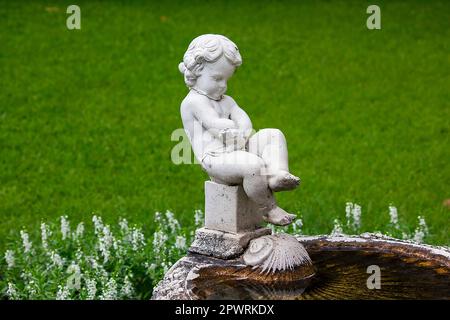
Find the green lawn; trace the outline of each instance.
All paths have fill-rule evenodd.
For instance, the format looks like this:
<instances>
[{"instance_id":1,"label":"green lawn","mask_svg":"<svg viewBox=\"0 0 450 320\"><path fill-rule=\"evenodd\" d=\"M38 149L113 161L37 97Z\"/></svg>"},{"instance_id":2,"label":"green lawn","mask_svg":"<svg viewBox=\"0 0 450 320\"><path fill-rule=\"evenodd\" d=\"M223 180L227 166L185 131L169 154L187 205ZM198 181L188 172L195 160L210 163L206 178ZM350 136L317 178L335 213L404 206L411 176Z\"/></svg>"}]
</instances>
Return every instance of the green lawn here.
<instances>
[{"instance_id":1,"label":"green lawn","mask_svg":"<svg viewBox=\"0 0 450 320\"><path fill-rule=\"evenodd\" d=\"M344 218L346 201L362 205L362 231L384 230L389 221L388 204L398 206L401 224L413 231L419 214L425 216L430 230L429 243L450 245L450 210L441 203L450 196L450 45L450 1L377 1L382 13L382 30L369 31L366 27L368 1L286 1L281 3L268 1L224 1L215 3L203 1L181 1L163 5L155 1L75 1L81 8L81 31L69 31L66 27L66 7L74 1L14 1L0 0L0 249L4 248L6 240L23 226L35 230L41 221L53 220L66 213L72 221L89 220L92 212L100 213L105 221L117 221L119 216L144 224L151 232L154 211L171 209L183 223L193 223L193 209L204 208L203 185L206 175L195 165L174 165L170 159L171 148L177 143L170 139L172 131L182 126L178 108L187 91L177 67L189 43L195 36L205 33L220 33L229 37L239 46L244 62L229 84L229 93L249 114L256 129L271 127L282 129L288 140L291 171L301 176L303 184L299 190L278 195L279 202L285 208L302 215L306 233L329 233L335 217Z\"/></svg>"}]
</instances>

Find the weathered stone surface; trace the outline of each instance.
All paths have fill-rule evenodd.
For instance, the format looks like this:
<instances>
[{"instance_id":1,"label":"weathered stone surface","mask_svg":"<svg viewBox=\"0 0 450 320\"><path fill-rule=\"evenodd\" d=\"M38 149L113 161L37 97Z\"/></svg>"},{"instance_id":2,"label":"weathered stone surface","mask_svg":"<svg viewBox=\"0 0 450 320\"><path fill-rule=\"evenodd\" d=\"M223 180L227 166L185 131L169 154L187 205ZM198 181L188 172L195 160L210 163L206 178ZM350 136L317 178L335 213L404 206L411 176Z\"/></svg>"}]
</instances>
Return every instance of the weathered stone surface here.
<instances>
[{"instance_id":1,"label":"weathered stone surface","mask_svg":"<svg viewBox=\"0 0 450 320\"><path fill-rule=\"evenodd\" d=\"M236 234L232 233L213 230L206 228L201 228L196 231L195 239L190 248L189 247L189 252L196 253L223 259L232 259L241 255L247 247L250 240L265 235L271 234L271 230L268 228L262 228L251 231Z\"/></svg>"},{"instance_id":2,"label":"weathered stone surface","mask_svg":"<svg viewBox=\"0 0 450 320\"><path fill-rule=\"evenodd\" d=\"M306 287L315 271L311 265L306 265L296 269L283 272L271 273L261 273L259 270L246 265L241 258L228 260L219 259L196 254L189 254L181 259L168 271L163 280L160 281L153 291L152 300L197 300L202 299L202 295L198 295L198 289L204 290L204 286L208 287L207 291L214 296L214 284L220 282L235 281L240 278L243 282L250 281L253 285L260 286L264 289L269 288L268 286L274 285L284 291L282 288L286 283L295 282L299 285L300 280ZM226 298L218 292L218 296L212 297L219 299ZM299 294L303 293L304 287L295 291ZM200 283L200 287L196 286Z\"/></svg>"},{"instance_id":3,"label":"weathered stone surface","mask_svg":"<svg viewBox=\"0 0 450 320\"><path fill-rule=\"evenodd\" d=\"M262 226L263 220L262 213L255 203L248 198L242 186L230 186L209 181L205 181L205 228L232 233L240 233L254 230Z\"/></svg>"},{"instance_id":4,"label":"weathered stone surface","mask_svg":"<svg viewBox=\"0 0 450 320\"><path fill-rule=\"evenodd\" d=\"M262 273L269 273L280 272L288 270L292 270L301 265L308 265L312 267L311 259L303 246L294 236L282 233L280 234L268 235L251 240L249 246L243 256L243 260L245 264L260 269Z\"/></svg>"},{"instance_id":5,"label":"weathered stone surface","mask_svg":"<svg viewBox=\"0 0 450 320\"><path fill-rule=\"evenodd\" d=\"M152 299L361 299L449 299L450 273L450 248L427 246L373 235L343 236L329 236L297 237L307 250L312 260L316 273L312 278L308 276L311 270L307 268L284 272L263 273L246 265L241 258L228 260L219 259L196 254L189 254L181 259L172 267L154 290ZM382 277L389 280L388 284L382 282L380 290L369 290L366 284L368 276L367 271L368 265L382 265Z\"/></svg>"},{"instance_id":6,"label":"weathered stone surface","mask_svg":"<svg viewBox=\"0 0 450 320\"><path fill-rule=\"evenodd\" d=\"M190 298L187 293L185 289L185 282L188 274L193 266L186 257L184 257L176 262L168 271L165 276L158 284L153 291L152 300L189 300Z\"/></svg>"}]
</instances>

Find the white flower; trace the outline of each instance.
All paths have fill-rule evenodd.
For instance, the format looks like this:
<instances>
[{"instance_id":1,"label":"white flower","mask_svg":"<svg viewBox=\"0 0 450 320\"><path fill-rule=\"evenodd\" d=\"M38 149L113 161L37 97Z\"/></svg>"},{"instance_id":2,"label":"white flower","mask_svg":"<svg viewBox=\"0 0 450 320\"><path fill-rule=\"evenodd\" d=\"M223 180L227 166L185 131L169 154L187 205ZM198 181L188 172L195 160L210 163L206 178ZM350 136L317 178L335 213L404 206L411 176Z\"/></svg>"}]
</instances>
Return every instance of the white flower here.
<instances>
[{"instance_id":1,"label":"white flower","mask_svg":"<svg viewBox=\"0 0 450 320\"><path fill-rule=\"evenodd\" d=\"M84 252L79 248L78 247L76 254L75 253L75 258L77 262L81 263L84 256Z\"/></svg>"},{"instance_id":2,"label":"white flower","mask_svg":"<svg viewBox=\"0 0 450 320\"><path fill-rule=\"evenodd\" d=\"M29 236L27 232L23 230L21 230L20 233L22 239L22 243L24 248L24 252L27 253L31 252L32 242L29 241Z\"/></svg>"},{"instance_id":3,"label":"white flower","mask_svg":"<svg viewBox=\"0 0 450 320\"><path fill-rule=\"evenodd\" d=\"M85 229L84 224L85 223L81 222L77 225L76 230L73 237L75 238L73 239L79 239L83 237Z\"/></svg>"},{"instance_id":4,"label":"white flower","mask_svg":"<svg viewBox=\"0 0 450 320\"><path fill-rule=\"evenodd\" d=\"M413 240L418 243L423 243L423 242L425 235L422 231L416 229L415 234L414 232Z\"/></svg>"},{"instance_id":5,"label":"white flower","mask_svg":"<svg viewBox=\"0 0 450 320\"><path fill-rule=\"evenodd\" d=\"M108 225L105 225L102 230L101 234L99 234L99 249L103 257L104 263L108 261L110 256L110 251L109 251L115 240L112 234Z\"/></svg>"},{"instance_id":6,"label":"white flower","mask_svg":"<svg viewBox=\"0 0 450 320\"><path fill-rule=\"evenodd\" d=\"M66 286L62 287L60 284L58 287L58 290L56 296L56 300L70 300L69 296L70 294L69 288Z\"/></svg>"},{"instance_id":7,"label":"white flower","mask_svg":"<svg viewBox=\"0 0 450 320\"><path fill-rule=\"evenodd\" d=\"M137 228L133 228L131 233L130 236L131 239L130 240L132 245L132 249L135 251L139 250L142 246L143 248L145 244L145 240L144 235L141 231L141 230Z\"/></svg>"},{"instance_id":8,"label":"white flower","mask_svg":"<svg viewBox=\"0 0 450 320\"><path fill-rule=\"evenodd\" d=\"M155 221L157 225L160 225L162 221L162 214L159 212L155 212Z\"/></svg>"},{"instance_id":9,"label":"white flower","mask_svg":"<svg viewBox=\"0 0 450 320\"><path fill-rule=\"evenodd\" d=\"M100 266L96 258L97 257L88 256L88 259L90 263L92 268L95 270L97 270L99 267Z\"/></svg>"},{"instance_id":10,"label":"white flower","mask_svg":"<svg viewBox=\"0 0 450 320\"><path fill-rule=\"evenodd\" d=\"M21 273L20 276L24 282L26 282L30 280L31 280L32 276L30 272L26 271L25 271Z\"/></svg>"},{"instance_id":11,"label":"white flower","mask_svg":"<svg viewBox=\"0 0 450 320\"><path fill-rule=\"evenodd\" d=\"M66 272L67 273L71 275L68 279L66 288L72 289L74 288L78 290L80 289L81 276L81 271L79 265L73 262L72 262L67 269Z\"/></svg>"},{"instance_id":12,"label":"white flower","mask_svg":"<svg viewBox=\"0 0 450 320\"><path fill-rule=\"evenodd\" d=\"M425 218L421 216L418 216L419 224L415 231L413 238L414 241L418 243L423 243L424 239L428 234L428 227L426 223Z\"/></svg>"},{"instance_id":13,"label":"white flower","mask_svg":"<svg viewBox=\"0 0 450 320\"><path fill-rule=\"evenodd\" d=\"M119 221L119 225L122 233L126 235L127 234L128 234L129 229L128 225L128 221L126 219L122 219Z\"/></svg>"},{"instance_id":14,"label":"white flower","mask_svg":"<svg viewBox=\"0 0 450 320\"><path fill-rule=\"evenodd\" d=\"M70 227L69 222L67 216L62 216L60 217L61 223L61 229L62 239L65 240L68 236L70 233Z\"/></svg>"},{"instance_id":15,"label":"white flower","mask_svg":"<svg viewBox=\"0 0 450 320\"><path fill-rule=\"evenodd\" d=\"M95 271L96 276L100 279L100 282L106 282L108 279L108 273L104 268L98 261L96 257L94 257L90 256L89 258L88 256L88 261L89 261L92 267Z\"/></svg>"},{"instance_id":16,"label":"white flower","mask_svg":"<svg viewBox=\"0 0 450 320\"><path fill-rule=\"evenodd\" d=\"M103 223L101 217L97 217L96 215L93 215L92 220L94 224L94 225L95 234L97 234L103 230Z\"/></svg>"},{"instance_id":17,"label":"white flower","mask_svg":"<svg viewBox=\"0 0 450 320\"><path fill-rule=\"evenodd\" d=\"M96 294L97 290L96 285L96 280L94 279L85 279L87 291L87 295L86 299L88 300L92 300L95 299Z\"/></svg>"},{"instance_id":18,"label":"white flower","mask_svg":"<svg viewBox=\"0 0 450 320\"><path fill-rule=\"evenodd\" d=\"M35 296L37 292L36 287L34 280L29 280L25 287L25 292L27 292L29 296L28 298L31 299L33 299Z\"/></svg>"},{"instance_id":19,"label":"white flower","mask_svg":"<svg viewBox=\"0 0 450 320\"><path fill-rule=\"evenodd\" d=\"M131 282L130 281L128 275L126 275L124 281L123 285L121 289L121 296L124 297L131 298L134 291L134 289Z\"/></svg>"},{"instance_id":20,"label":"white flower","mask_svg":"<svg viewBox=\"0 0 450 320\"><path fill-rule=\"evenodd\" d=\"M353 228L356 230L360 228L361 224L361 206L357 205L359 204L354 204L352 212L353 216Z\"/></svg>"},{"instance_id":21,"label":"white flower","mask_svg":"<svg viewBox=\"0 0 450 320\"><path fill-rule=\"evenodd\" d=\"M117 284L116 282L112 277L106 284L103 289L103 292L101 296L100 297L101 300L115 300L117 297Z\"/></svg>"},{"instance_id":22,"label":"white flower","mask_svg":"<svg viewBox=\"0 0 450 320\"><path fill-rule=\"evenodd\" d=\"M163 250L165 246L165 242L168 240L168 236L162 231L157 231L154 233L153 244L153 248L156 256L158 256Z\"/></svg>"},{"instance_id":23,"label":"white flower","mask_svg":"<svg viewBox=\"0 0 450 320\"><path fill-rule=\"evenodd\" d=\"M350 225L350 223L352 216L353 203L349 202L346 203L346 207L345 209L346 215L347 227L351 226Z\"/></svg>"},{"instance_id":24,"label":"white flower","mask_svg":"<svg viewBox=\"0 0 450 320\"><path fill-rule=\"evenodd\" d=\"M163 267L163 271L165 275L168 271L170 267L168 264L167 265L165 261L161 263L161 266Z\"/></svg>"},{"instance_id":25,"label":"white flower","mask_svg":"<svg viewBox=\"0 0 450 320\"><path fill-rule=\"evenodd\" d=\"M275 234L276 232L275 226L272 224L270 224L266 227L269 227L271 230L271 234Z\"/></svg>"},{"instance_id":26,"label":"white flower","mask_svg":"<svg viewBox=\"0 0 450 320\"><path fill-rule=\"evenodd\" d=\"M292 225L293 232L297 234L301 234L301 229L303 225L303 222L301 218L300 218L296 220Z\"/></svg>"},{"instance_id":27,"label":"white flower","mask_svg":"<svg viewBox=\"0 0 450 320\"><path fill-rule=\"evenodd\" d=\"M40 225L41 231L41 235L42 247L45 249L43 250L47 250L48 246L48 242L47 242L50 232L48 227L45 223L41 223L41 227Z\"/></svg>"},{"instance_id":28,"label":"white flower","mask_svg":"<svg viewBox=\"0 0 450 320\"><path fill-rule=\"evenodd\" d=\"M122 259L125 255L127 252L126 246L122 245L123 241L119 239L114 239L113 244L114 251L116 252L116 257L120 259Z\"/></svg>"},{"instance_id":29,"label":"white flower","mask_svg":"<svg viewBox=\"0 0 450 320\"><path fill-rule=\"evenodd\" d=\"M390 223L397 229L399 228L398 221L398 212L396 207L394 206L389 206Z\"/></svg>"},{"instance_id":30,"label":"white flower","mask_svg":"<svg viewBox=\"0 0 450 320\"><path fill-rule=\"evenodd\" d=\"M121 240L119 239L115 239L114 237L112 247L118 254L122 254L123 252L121 245Z\"/></svg>"},{"instance_id":31,"label":"white flower","mask_svg":"<svg viewBox=\"0 0 450 320\"><path fill-rule=\"evenodd\" d=\"M147 262L146 265L146 266L152 273L156 268L157 267L155 263L153 263L149 265L148 264Z\"/></svg>"},{"instance_id":32,"label":"white flower","mask_svg":"<svg viewBox=\"0 0 450 320\"><path fill-rule=\"evenodd\" d=\"M202 211L200 210L195 210L194 218L195 220L195 226L198 227L202 226L203 225L204 215Z\"/></svg>"},{"instance_id":33,"label":"white flower","mask_svg":"<svg viewBox=\"0 0 450 320\"><path fill-rule=\"evenodd\" d=\"M63 267L64 261L59 254L54 251L51 251L50 254L50 259L53 265L53 266L57 266L59 268Z\"/></svg>"},{"instance_id":34,"label":"white flower","mask_svg":"<svg viewBox=\"0 0 450 320\"><path fill-rule=\"evenodd\" d=\"M14 251L10 250L7 250L5 253L5 260L7 264L8 269L10 269L14 267L15 266L15 262Z\"/></svg>"},{"instance_id":35,"label":"white flower","mask_svg":"<svg viewBox=\"0 0 450 320\"><path fill-rule=\"evenodd\" d=\"M427 225L424 217L419 216L418 218L419 220L419 227L423 230L425 234L428 234L428 227Z\"/></svg>"},{"instance_id":36,"label":"white flower","mask_svg":"<svg viewBox=\"0 0 450 320\"><path fill-rule=\"evenodd\" d=\"M350 227L354 230L358 230L360 228L361 224L361 206L355 203L355 204L351 202L347 202L346 205L345 212L346 210L346 227Z\"/></svg>"},{"instance_id":37,"label":"white flower","mask_svg":"<svg viewBox=\"0 0 450 320\"><path fill-rule=\"evenodd\" d=\"M8 287L6 293L9 298L9 299L13 300L17 300L18 298L17 290L16 286L13 283L9 282L8 283Z\"/></svg>"},{"instance_id":38,"label":"white flower","mask_svg":"<svg viewBox=\"0 0 450 320\"><path fill-rule=\"evenodd\" d=\"M174 213L170 211L167 210L166 212L166 216L168 225L170 231L174 233L178 231L180 228L180 226L178 220L174 217Z\"/></svg>"},{"instance_id":39,"label":"white flower","mask_svg":"<svg viewBox=\"0 0 450 320\"><path fill-rule=\"evenodd\" d=\"M180 250L182 250L186 249L186 238L183 236L176 236L176 238L175 247Z\"/></svg>"},{"instance_id":40,"label":"white flower","mask_svg":"<svg viewBox=\"0 0 450 320\"><path fill-rule=\"evenodd\" d=\"M335 219L334 221L334 225L333 229L331 233L332 236L341 236L343 233L342 225L338 219Z\"/></svg>"}]
</instances>

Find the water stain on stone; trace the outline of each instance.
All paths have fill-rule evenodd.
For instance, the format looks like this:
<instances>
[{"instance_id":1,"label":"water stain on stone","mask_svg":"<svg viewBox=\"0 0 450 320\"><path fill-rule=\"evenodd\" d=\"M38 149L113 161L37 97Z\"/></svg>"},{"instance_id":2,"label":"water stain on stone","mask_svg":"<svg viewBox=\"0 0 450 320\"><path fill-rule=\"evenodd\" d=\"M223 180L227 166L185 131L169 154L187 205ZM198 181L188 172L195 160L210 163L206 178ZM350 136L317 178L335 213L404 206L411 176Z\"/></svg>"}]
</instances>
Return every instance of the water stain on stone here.
<instances>
[{"instance_id":1,"label":"water stain on stone","mask_svg":"<svg viewBox=\"0 0 450 320\"><path fill-rule=\"evenodd\" d=\"M316 241L309 243L303 243L313 261L314 269L262 274L249 267L244 267L232 262L225 262L221 265L209 266L198 270L198 277L187 283L191 295L196 299L291 299L306 300L329 299L450 299L450 261L440 256L434 256L429 252L407 244L351 243L343 243L339 244L322 241ZM367 285L368 278L371 274L367 272L367 268L372 265L380 266L381 274L381 289L369 289Z\"/></svg>"}]
</instances>

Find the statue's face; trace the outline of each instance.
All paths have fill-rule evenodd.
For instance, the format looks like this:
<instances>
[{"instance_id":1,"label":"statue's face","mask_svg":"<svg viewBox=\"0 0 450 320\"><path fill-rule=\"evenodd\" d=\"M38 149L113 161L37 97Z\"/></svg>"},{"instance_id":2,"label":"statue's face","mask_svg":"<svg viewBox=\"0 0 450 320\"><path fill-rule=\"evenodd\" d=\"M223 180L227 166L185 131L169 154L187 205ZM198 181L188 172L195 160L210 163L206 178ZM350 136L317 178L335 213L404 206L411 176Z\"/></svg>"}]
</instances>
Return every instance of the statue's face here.
<instances>
[{"instance_id":1,"label":"statue's face","mask_svg":"<svg viewBox=\"0 0 450 320\"><path fill-rule=\"evenodd\" d=\"M227 83L228 79L232 76L236 68L236 67L229 62L230 61L223 56L215 62L211 63L206 63L198 78L196 80L195 88L204 92L211 97L215 99L219 99L227 90Z\"/></svg>"}]
</instances>

